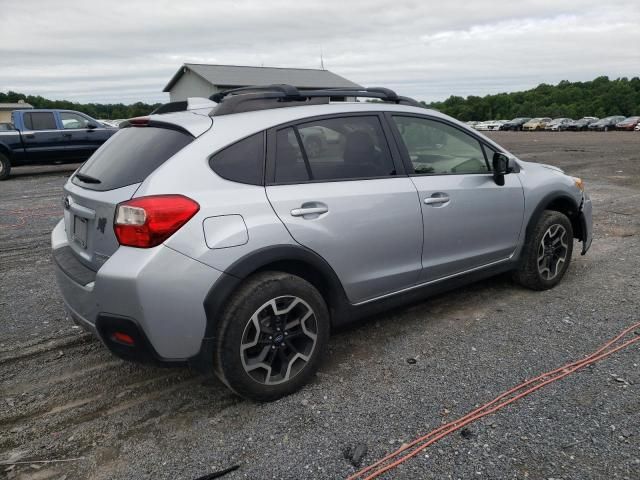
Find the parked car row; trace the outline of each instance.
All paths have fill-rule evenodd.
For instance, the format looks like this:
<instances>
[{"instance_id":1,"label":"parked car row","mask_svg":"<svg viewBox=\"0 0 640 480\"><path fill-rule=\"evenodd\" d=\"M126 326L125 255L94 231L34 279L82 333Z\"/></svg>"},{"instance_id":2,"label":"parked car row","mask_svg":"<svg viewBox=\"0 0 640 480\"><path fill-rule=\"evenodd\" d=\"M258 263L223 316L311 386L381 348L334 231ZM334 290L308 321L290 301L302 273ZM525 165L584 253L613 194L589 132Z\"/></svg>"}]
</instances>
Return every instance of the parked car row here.
<instances>
[{"instance_id":1,"label":"parked car row","mask_svg":"<svg viewBox=\"0 0 640 480\"><path fill-rule=\"evenodd\" d=\"M466 123L477 130L484 131L500 130L513 131L604 131L614 130L640 131L640 116L633 116L629 117L619 116L611 116L600 119L596 117L587 116L577 120L562 117L553 119L549 117L519 117L512 120L492 120L480 122L472 121Z\"/></svg>"}]
</instances>

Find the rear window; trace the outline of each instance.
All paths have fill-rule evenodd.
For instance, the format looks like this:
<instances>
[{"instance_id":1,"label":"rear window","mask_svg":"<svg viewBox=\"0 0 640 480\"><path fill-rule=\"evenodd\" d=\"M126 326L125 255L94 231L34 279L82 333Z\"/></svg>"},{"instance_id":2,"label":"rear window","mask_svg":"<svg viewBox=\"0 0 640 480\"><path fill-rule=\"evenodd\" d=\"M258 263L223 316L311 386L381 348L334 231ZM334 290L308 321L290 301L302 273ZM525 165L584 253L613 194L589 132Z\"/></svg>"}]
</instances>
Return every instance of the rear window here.
<instances>
[{"instance_id":1,"label":"rear window","mask_svg":"<svg viewBox=\"0 0 640 480\"><path fill-rule=\"evenodd\" d=\"M152 127L129 127L119 131L100 147L80 169L72 182L88 189L102 191L115 189L141 182L168 159L194 140L192 136L183 132L169 129Z\"/></svg>"}]
</instances>

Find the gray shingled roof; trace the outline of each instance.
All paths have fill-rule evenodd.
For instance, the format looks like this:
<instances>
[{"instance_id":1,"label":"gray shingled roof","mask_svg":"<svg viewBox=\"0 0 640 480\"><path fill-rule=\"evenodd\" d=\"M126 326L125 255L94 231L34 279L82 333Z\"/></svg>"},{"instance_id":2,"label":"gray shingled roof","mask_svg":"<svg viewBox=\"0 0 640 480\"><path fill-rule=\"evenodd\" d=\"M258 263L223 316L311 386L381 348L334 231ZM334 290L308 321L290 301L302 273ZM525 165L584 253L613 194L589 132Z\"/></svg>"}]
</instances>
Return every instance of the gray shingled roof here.
<instances>
[{"instance_id":1,"label":"gray shingled roof","mask_svg":"<svg viewBox=\"0 0 640 480\"><path fill-rule=\"evenodd\" d=\"M184 73L185 69L189 69L213 85L235 87L253 85L288 84L301 88L330 88L361 87L361 86L327 70L311 69L260 67L198 64L184 64L176 73L162 91L168 92Z\"/></svg>"}]
</instances>

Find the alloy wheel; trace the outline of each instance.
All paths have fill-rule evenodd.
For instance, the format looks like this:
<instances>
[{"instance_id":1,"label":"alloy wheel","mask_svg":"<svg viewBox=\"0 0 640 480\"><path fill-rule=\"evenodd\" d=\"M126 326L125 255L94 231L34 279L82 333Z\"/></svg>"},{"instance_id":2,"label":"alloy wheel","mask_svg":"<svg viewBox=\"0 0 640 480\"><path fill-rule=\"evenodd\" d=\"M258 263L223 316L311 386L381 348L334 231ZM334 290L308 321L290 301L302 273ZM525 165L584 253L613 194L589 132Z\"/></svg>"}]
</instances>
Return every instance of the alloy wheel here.
<instances>
[{"instance_id":1,"label":"alloy wheel","mask_svg":"<svg viewBox=\"0 0 640 480\"><path fill-rule=\"evenodd\" d=\"M557 276L562 269L562 265L566 262L568 250L567 232L563 225L555 224L549 227L543 236L539 245L537 262L538 266L538 271L541 277L546 280L551 280Z\"/></svg>"},{"instance_id":2,"label":"alloy wheel","mask_svg":"<svg viewBox=\"0 0 640 480\"><path fill-rule=\"evenodd\" d=\"M281 296L264 303L251 317L244 329L240 349L242 364L246 373L256 382L266 385L273 385L289 381L303 369L310 360L316 347L318 330L316 316L310 305L301 298L294 296Z\"/></svg>"}]
</instances>

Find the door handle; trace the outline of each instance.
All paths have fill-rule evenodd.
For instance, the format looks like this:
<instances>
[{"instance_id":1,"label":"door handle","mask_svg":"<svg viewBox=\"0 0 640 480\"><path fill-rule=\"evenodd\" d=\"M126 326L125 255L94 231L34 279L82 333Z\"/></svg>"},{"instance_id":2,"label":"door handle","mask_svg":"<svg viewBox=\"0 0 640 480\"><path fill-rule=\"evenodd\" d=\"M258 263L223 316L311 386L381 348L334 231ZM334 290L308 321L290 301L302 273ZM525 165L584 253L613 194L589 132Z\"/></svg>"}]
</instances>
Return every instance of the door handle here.
<instances>
[{"instance_id":1,"label":"door handle","mask_svg":"<svg viewBox=\"0 0 640 480\"><path fill-rule=\"evenodd\" d=\"M435 194L432 196L424 199L424 204L431 205L439 205L444 204L450 202L450 198L448 195L442 194Z\"/></svg>"},{"instance_id":2,"label":"door handle","mask_svg":"<svg viewBox=\"0 0 640 480\"><path fill-rule=\"evenodd\" d=\"M290 212L292 216L297 217L308 215L316 215L323 214L328 212L328 207L309 207L307 208L298 208L294 209Z\"/></svg>"},{"instance_id":3,"label":"door handle","mask_svg":"<svg viewBox=\"0 0 640 480\"><path fill-rule=\"evenodd\" d=\"M63 133L63 137L69 138L73 135L70 133Z\"/></svg>"},{"instance_id":4,"label":"door handle","mask_svg":"<svg viewBox=\"0 0 640 480\"><path fill-rule=\"evenodd\" d=\"M35 135L33 134L25 134L25 137L30 139L35 138Z\"/></svg>"}]
</instances>

